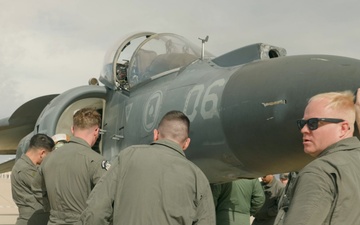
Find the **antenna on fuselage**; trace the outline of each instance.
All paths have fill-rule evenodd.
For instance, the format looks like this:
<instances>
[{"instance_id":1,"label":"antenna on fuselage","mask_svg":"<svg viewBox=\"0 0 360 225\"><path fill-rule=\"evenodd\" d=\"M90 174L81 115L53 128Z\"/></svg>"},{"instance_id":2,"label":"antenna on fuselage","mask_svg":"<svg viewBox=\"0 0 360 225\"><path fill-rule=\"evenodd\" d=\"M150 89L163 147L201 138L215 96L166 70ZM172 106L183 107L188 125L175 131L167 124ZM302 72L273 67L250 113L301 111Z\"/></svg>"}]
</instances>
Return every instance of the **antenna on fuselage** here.
<instances>
[{"instance_id":1,"label":"antenna on fuselage","mask_svg":"<svg viewBox=\"0 0 360 225\"><path fill-rule=\"evenodd\" d=\"M202 60L204 59L205 49L205 42L208 42L209 36L208 35L204 38L206 39L197 38L202 41L201 57L201 61Z\"/></svg>"}]
</instances>

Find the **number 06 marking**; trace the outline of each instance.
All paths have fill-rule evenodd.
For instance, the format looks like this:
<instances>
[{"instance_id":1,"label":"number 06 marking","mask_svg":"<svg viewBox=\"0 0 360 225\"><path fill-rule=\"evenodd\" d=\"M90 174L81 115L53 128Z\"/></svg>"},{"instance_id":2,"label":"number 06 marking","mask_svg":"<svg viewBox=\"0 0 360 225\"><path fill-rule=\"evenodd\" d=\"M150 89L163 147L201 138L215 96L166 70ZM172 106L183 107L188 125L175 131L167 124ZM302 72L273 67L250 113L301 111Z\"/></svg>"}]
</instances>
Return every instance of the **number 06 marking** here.
<instances>
[{"instance_id":1,"label":"number 06 marking","mask_svg":"<svg viewBox=\"0 0 360 225\"><path fill-rule=\"evenodd\" d=\"M217 106L218 102L218 95L215 93L210 93L213 88L217 86L222 86L226 83L224 79L219 79L221 80L217 80L207 87L202 102L200 110L200 113L203 119L210 119L214 117L215 115L218 116ZM197 114L197 109L199 105L201 96L205 89L204 84L200 84L202 85L195 85L189 92L186 99L184 108L183 112L187 115L190 121L194 120ZM187 110L190 109L191 111L191 105L189 105L190 101L190 100L195 97L194 105L193 105L191 113L188 114ZM207 111L206 107L208 107L209 108ZM209 107L210 104L210 108Z\"/></svg>"}]
</instances>

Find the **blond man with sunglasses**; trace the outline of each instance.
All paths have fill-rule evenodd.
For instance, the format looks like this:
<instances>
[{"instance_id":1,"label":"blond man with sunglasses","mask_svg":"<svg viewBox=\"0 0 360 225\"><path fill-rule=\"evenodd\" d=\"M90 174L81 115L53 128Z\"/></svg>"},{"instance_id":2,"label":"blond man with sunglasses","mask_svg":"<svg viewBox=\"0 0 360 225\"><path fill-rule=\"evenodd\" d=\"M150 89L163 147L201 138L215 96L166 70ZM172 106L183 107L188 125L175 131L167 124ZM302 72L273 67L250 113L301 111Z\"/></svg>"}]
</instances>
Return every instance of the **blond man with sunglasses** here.
<instances>
[{"instance_id":1,"label":"blond man with sunglasses","mask_svg":"<svg viewBox=\"0 0 360 225\"><path fill-rule=\"evenodd\" d=\"M343 92L334 92L319 94L310 99L305 109L303 118L297 121L298 127L303 136L302 141L304 148L304 152L315 158L315 159L303 168L299 174L294 189L294 195L290 203L288 211L284 219L284 225L308 224L315 225L320 224L360 224L360 210L356 206L360 201L360 142L357 137L353 137L355 120L355 112L354 95L349 91Z\"/></svg>"}]
</instances>

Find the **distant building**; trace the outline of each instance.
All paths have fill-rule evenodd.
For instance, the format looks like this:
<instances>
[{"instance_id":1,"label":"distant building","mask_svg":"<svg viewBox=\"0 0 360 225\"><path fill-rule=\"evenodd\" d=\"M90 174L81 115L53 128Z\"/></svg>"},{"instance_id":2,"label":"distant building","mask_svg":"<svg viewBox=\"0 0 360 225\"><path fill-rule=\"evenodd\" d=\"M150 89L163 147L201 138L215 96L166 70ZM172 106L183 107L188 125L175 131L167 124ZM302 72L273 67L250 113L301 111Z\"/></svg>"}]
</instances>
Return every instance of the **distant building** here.
<instances>
[{"instance_id":1,"label":"distant building","mask_svg":"<svg viewBox=\"0 0 360 225\"><path fill-rule=\"evenodd\" d=\"M10 179L11 175L11 172L8 172L4 173L0 173L0 179Z\"/></svg>"}]
</instances>

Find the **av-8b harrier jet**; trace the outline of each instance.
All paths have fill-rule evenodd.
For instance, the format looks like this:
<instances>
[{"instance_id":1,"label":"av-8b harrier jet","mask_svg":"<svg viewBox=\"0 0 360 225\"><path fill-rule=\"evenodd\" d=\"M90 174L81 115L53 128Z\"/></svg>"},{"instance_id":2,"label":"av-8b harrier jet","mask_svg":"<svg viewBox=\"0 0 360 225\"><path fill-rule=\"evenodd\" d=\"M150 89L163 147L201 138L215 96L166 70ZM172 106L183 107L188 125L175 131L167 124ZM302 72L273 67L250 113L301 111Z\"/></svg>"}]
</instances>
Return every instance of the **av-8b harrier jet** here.
<instances>
[{"instance_id":1,"label":"av-8b harrier jet","mask_svg":"<svg viewBox=\"0 0 360 225\"><path fill-rule=\"evenodd\" d=\"M32 100L19 107L10 117L0 120L0 154L16 153L18 157L23 154L31 136L37 133L45 133L51 136L57 134L70 134L73 113L81 107L96 107L103 117L101 138L94 149L110 160L126 147L135 144L149 144L152 140L152 132L163 115L170 110L182 110L191 120L190 136L192 141L186 153L187 157L201 168L213 184L246 177L258 177L263 175L298 170L308 163L311 159L303 153L302 137L296 125L296 120L301 118L308 99L318 93L331 91L356 90L360 85L360 61L356 59L326 55L308 55L286 56L286 50L282 48L260 43L240 48L220 56L214 56L203 49L207 38L203 39L201 47L176 34L164 33L141 32L123 37L106 55L103 68L98 79L91 80L92 85L76 87L58 95L43 96ZM14 162L7 162L8 170Z\"/></svg>"}]
</instances>

